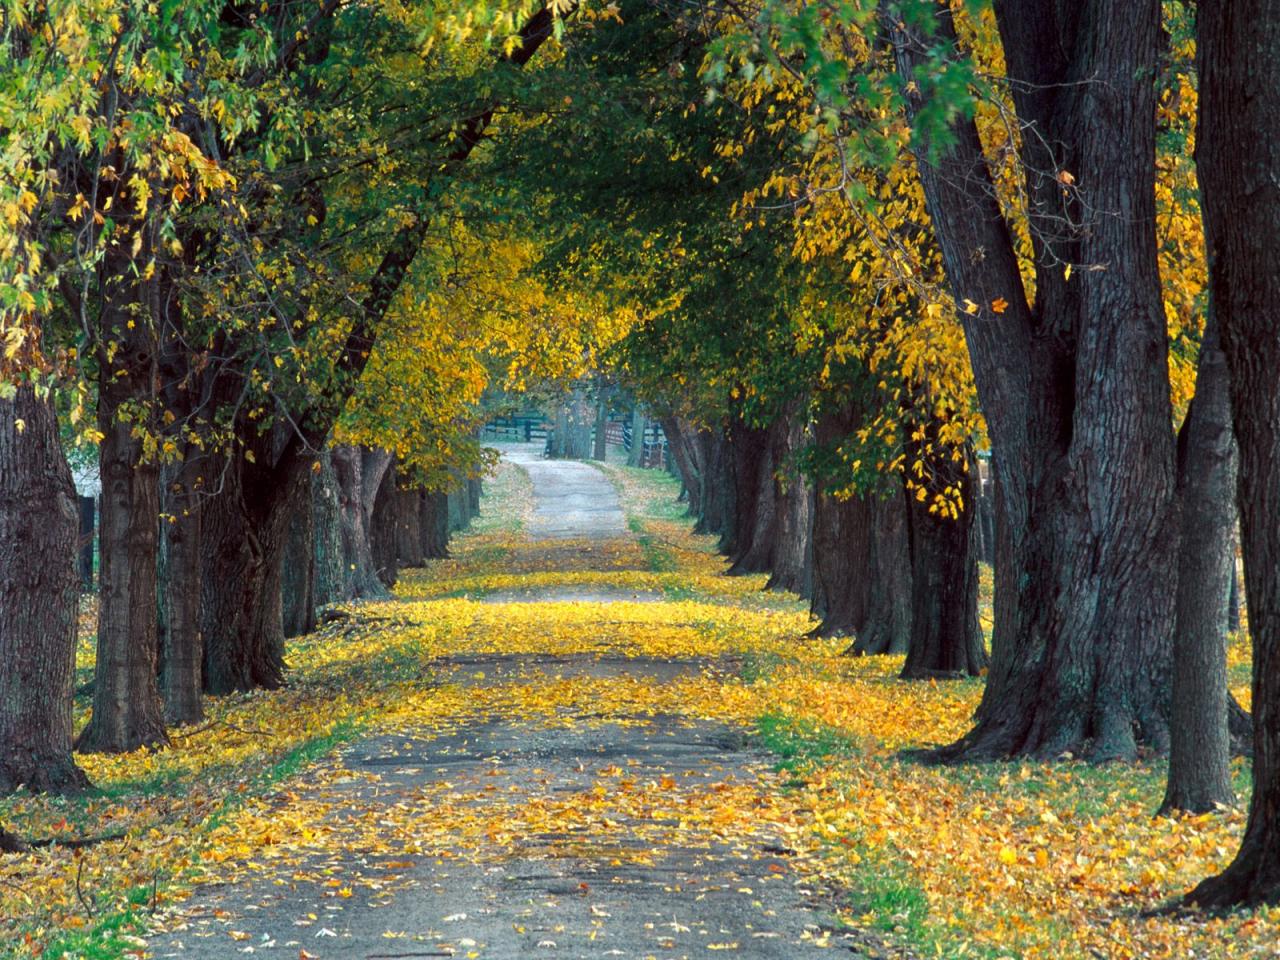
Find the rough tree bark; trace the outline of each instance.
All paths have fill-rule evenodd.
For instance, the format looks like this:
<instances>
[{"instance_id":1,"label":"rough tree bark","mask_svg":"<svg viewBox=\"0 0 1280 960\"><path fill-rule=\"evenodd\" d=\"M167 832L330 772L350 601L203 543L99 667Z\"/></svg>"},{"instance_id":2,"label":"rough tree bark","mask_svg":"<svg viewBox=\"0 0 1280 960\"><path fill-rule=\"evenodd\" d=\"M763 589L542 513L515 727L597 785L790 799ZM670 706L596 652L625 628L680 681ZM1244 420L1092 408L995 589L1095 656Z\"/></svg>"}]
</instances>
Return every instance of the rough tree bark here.
<instances>
[{"instance_id":1,"label":"rough tree bark","mask_svg":"<svg viewBox=\"0 0 1280 960\"><path fill-rule=\"evenodd\" d=\"M1236 453L1232 430L1228 378L1215 321L1211 315L1204 332L1199 356L1195 393L1179 438L1179 489L1181 520L1174 641L1170 749L1167 789L1159 813L1177 810L1200 813L1235 802L1229 769L1230 749L1226 656L1227 608L1234 565L1234 530L1236 514Z\"/></svg>"},{"instance_id":2,"label":"rough tree bark","mask_svg":"<svg viewBox=\"0 0 1280 960\"><path fill-rule=\"evenodd\" d=\"M908 443L908 460L918 456L928 460L924 500L904 487L911 569L911 636L901 677L905 679L929 678L938 674L979 675L988 662L978 618L978 584L977 547L973 535L975 516L972 475L964 465L953 463L948 455L935 456ZM949 487L958 491L960 500L959 516L953 517L933 508L933 493Z\"/></svg>"},{"instance_id":3,"label":"rough tree bark","mask_svg":"<svg viewBox=\"0 0 1280 960\"><path fill-rule=\"evenodd\" d=\"M88 787L88 778L75 764L72 754L72 702L79 581L73 564L78 530L75 492L69 467L60 446L56 416L51 403L37 397L30 386L21 386L11 399L0 398L0 665L0 794L24 785L33 790L58 792Z\"/></svg>"},{"instance_id":4,"label":"rough tree bark","mask_svg":"<svg viewBox=\"0 0 1280 960\"><path fill-rule=\"evenodd\" d=\"M290 521L308 500L309 468L276 469L275 447L283 440L269 433L251 434L244 438L251 461L242 452L224 458L209 482L218 492L205 502L203 517L204 541L201 628L204 639L204 677L206 693L218 694L261 687L275 689L282 685L284 672L284 641L282 595L283 573Z\"/></svg>"},{"instance_id":5,"label":"rough tree bark","mask_svg":"<svg viewBox=\"0 0 1280 960\"><path fill-rule=\"evenodd\" d=\"M157 681L157 606L160 497L159 466L154 457L145 453L139 432L157 429L135 405L154 396L158 348L154 325L142 312L134 283L119 281L102 305L98 410L99 428L103 435L100 445L101 506L100 529L101 562L97 652L92 715L76 741L76 749L83 752L121 752L168 742ZM126 277L131 261L111 254L102 268L112 277ZM109 354L107 343L117 345Z\"/></svg>"},{"instance_id":6,"label":"rough tree bark","mask_svg":"<svg viewBox=\"0 0 1280 960\"><path fill-rule=\"evenodd\" d=\"M312 489L315 477L310 474L304 477L300 494L288 526L284 560L282 566L282 627L285 638L305 635L313 631L317 624L314 590L316 554L315 547L316 532Z\"/></svg>"},{"instance_id":7,"label":"rough tree bark","mask_svg":"<svg viewBox=\"0 0 1280 960\"><path fill-rule=\"evenodd\" d=\"M756 428L735 420L729 431L733 473L734 501L737 506L731 533L722 538L721 548L731 560L730 575L737 575L764 572L771 570L775 536L777 497L774 454L777 446L774 435L780 425L776 423L767 428Z\"/></svg>"},{"instance_id":8,"label":"rough tree bark","mask_svg":"<svg viewBox=\"0 0 1280 960\"><path fill-rule=\"evenodd\" d=\"M384 599L388 596L385 587L376 574L376 566L371 552L364 501L364 492L367 487L363 474L366 459L360 449L352 446L340 446L332 448L331 457L339 494L344 582L343 599ZM376 496L376 485L372 491Z\"/></svg>"},{"instance_id":9,"label":"rough tree bark","mask_svg":"<svg viewBox=\"0 0 1280 960\"><path fill-rule=\"evenodd\" d=\"M405 478L398 475L396 485L395 516L396 557L400 566L407 567L420 567L424 565L426 555L423 546L423 536L422 525L425 518L423 512L425 504L422 490L416 487L405 486Z\"/></svg>"},{"instance_id":10,"label":"rough tree bark","mask_svg":"<svg viewBox=\"0 0 1280 960\"><path fill-rule=\"evenodd\" d=\"M973 731L939 755L950 760L1074 754L1101 760L1135 757L1140 741L1158 751L1166 747L1176 520L1167 337L1156 258L1154 195L1155 78L1161 19L1160 0L1062 5L1054 0L996 0L995 9L1018 119L1035 133L1020 144L1035 259L1035 302L1028 301L1008 223L1001 212L975 124L960 114L952 123L953 144L934 157L927 142L918 144L918 169L952 293L960 307L979 396L988 425L1001 504L992 663ZM939 1L934 35L914 35L895 11L887 18L900 72L906 80L932 60L937 42L956 44L950 6ZM906 99L913 119L930 85L921 82Z\"/></svg>"},{"instance_id":11,"label":"rough tree bark","mask_svg":"<svg viewBox=\"0 0 1280 960\"><path fill-rule=\"evenodd\" d=\"M806 477L797 469L793 457L805 443L807 424L804 417L794 412L787 420L786 429L778 433L779 444L775 459L779 466L777 515L775 535L776 541L772 559L772 572L765 589L790 591L803 597L809 597L812 577L813 490Z\"/></svg>"},{"instance_id":12,"label":"rough tree bark","mask_svg":"<svg viewBox=\"0 0 1280 960\"><path fill-rule=\"evenodd\" d=\"M368 516L368 524L370 548L376 574L384 586L389 589L394 586L398 578L397 545L398 496L394 458L391 458L381 477Z\"/></svg>"},{"instance_id":13,"label":"rough tree bark","mask_svg":"<svg viewBox=\"0 0 1280 960\"><path fill-rule=\"evenodd\" d=\"M431 491L419 490L421 518L420 522L421 548L422 555L427 559L444 559L448 557L448 546L450 533L449 522L448 495L443 491Z\"/></svg>"},{"instance_id":14,"label":"rough tree bark","mask_svg":"<svg viewBox=\"0 0 1280 960\"><path fill-rule=\"evenodd\" d=\"M1280 240L1274 227L1280 220L1280 0L1203 0L1198 9L1200 94L1197 158L1209 255L1212 300L1226 359L1239 461L1239 501L1247 605L1253 648L1253 787L1246 830L1235 859L1221 874L1203 881L1187 899L1215 909L1240 903L1280 902L1280 521L1280 326Z\"/></svg>"},{"instance_id":15,"label":"rough tree bark","mask_svg":"<svg viewBox=\"0 0 1280 960\"><path fill-rule=\"evenodd\" d=\"M696 533L720 535L721 539L720 547L723 552L727 545L725 541L736 521L736 497L733 479L733 461L729 443L724 429L719 426L698 431L697 439L701 448L700 498L702 510L695 528Z\"/></svg>"},{"instance_id":16,"label":"rough tree bark","mask_svg":"<svg viewBox=\"0 0 1280 960\"><path fill-rule=\"evenodd\" d=\"M312 508L315 534L312 595L315 606L319 607L345 599L342 536L338 485L334 470L331 452L326 449L319 458L320 471L314 475L312 487Z\"/></svg>"},{"instance_id":17,"label":"rough tree bark","mask_svg":"<svg viewBox=\"0 0 1280 960\"><path fill-rule=\"evenodd\" d=\"M206 494L203 474L204 454L190 446L183 460L167 479L164 495L164 512L172 519L165 524L167 568L162 601L165 609L162 651L161 689L166 722L176 725L196 723L203 719L202 673L203 643L200 627L201 571L202 539L201 535L203 498Z\"/></svg>"},{"instance_id":18,"label":"rough tree bark","mask_svg":"<svg viewBox=\"0 0 1280 960\"><path fill-rule=\"evenodd\" d=\"M839 478L820 476L814 481L813 568L812 612L822 621L814 633L819 636L847 635L855 638L848 651L857 655L906 652L911 632L911 571L904 501L898 490L887 496L876 493L845 497L836 495L845 484ZM847 407L819 415L814 426L814 441L819 447L832 449L857 428L857 411Z\"/></svg>"}]
</instances>

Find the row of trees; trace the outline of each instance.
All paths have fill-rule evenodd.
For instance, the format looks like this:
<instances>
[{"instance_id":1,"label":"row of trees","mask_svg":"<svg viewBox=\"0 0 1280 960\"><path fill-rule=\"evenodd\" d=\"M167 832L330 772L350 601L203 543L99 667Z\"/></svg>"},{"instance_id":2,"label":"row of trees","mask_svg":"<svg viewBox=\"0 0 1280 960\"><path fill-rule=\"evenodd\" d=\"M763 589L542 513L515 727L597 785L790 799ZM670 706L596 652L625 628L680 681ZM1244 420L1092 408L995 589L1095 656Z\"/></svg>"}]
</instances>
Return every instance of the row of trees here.
<instances>
[{"instance_id":1,"label":"row of trees","mask_svg":"<svg viewBox=\"0 0 1280 960\"><path fill-rule=\"evenodd\" d=\"M67 790L87 785L72 756L72 693L77 602L70 566L76 530L66 448L76 442L97 450L101 475L100 595L92 714L73 744L80 751L124 751L167 743L166 724L199 720L203 695L281 685L285 677L284 638L313 627L318 604L384 594L399 564L442 555L449 531L474 513L484 456L477 439L488 384L523 376L573 377L589 359L576 303L550 299L534 284L513 295L511 285L532 255L516 224L495 224L463 173L507 96L537 93L520 71L558 29L560 11L542 4L382 5L199 2L149 7L72 1L13 4L3 12L0 82L6 147L0 205L5 222L0 264L0 688L0 789Z\"/></svg>"},{"instance_id":2,"label":"row of trees","mask_svg":"<svg viewBox=\"0 0 1280 960\"><path fill-rule=\"evenodd\" d=\"M1256 4L1256 37L1233 5L1125 4L890 2L621 5L621 24L574 40L562 65L570 109L511 144L554 175L522 187L547 214L544 271L569 290L586 285L636 309L642 320L611 355L619 377L661 414L701 529L719 534L733 572L769 571L771 584L808 595L827 632L849 632L859 653L906 652L904 677L987 673L973 730L935 755L947 763L1026 756L1114 761L1171 753L1167 809L1208 810L1233 801L1228 763L1232 745L1255 756L1250 823L1237 863L1190 895L1211 906L1280 898L1274 657L1277 407L1271 353L1280 340L1266 304L1275 271L1261 218L1273 197L1274 160L1257 142L1275 125L1272 52L1257 38L1276 28L1277 10ZM1225 660L1238 505L1255 660L1252 720L1228 698ZM994 620L989 655L977 625L976 525L982 505L974 449L989 447L995 566ZM1248 126L1233 97L1252 105Z\"/></svg>"},{"instance_id":3,"label":"row of trees","mask_svg":"<svg viewBox=\"0 0 1280 960\"><path fill-rule=\"evenodd\" d=\"M282 682L284 619L308 588L284 580L290 541L300 542L327 444L337 484L349 491L349 528L372 523L393 453L414 488L431 491L476 460L474 404L495 377L518 391L536 375L572 381L604 354L610 374L662 418L702 528L719 533L736 571L770 571L773 584L807 594L827 631L851 633L860 652L906 651L905 676L988 672L974 729L940 759L1080 756L1101 762L1172 750L1169 806L1199 810L1226 799L1230 723L1249 723L1227 700L1223 645L1236 511L1241 519L1255 674L1251 736L1255 782L1248 833L1235 866L1192 895L1213 906L1280 897L1279 591L1280 414L1273 315L1276 110L1280 3L1183 4L909 0L681 4L647 0L578 9L473 0L463 4L189 3L140 12L103 0L11 4L4 21L5 177L0 187L0 384L0 619L5 689L0 697L1 784L61 788L82 783L69 753L74 514L61 440L67 430L99 444L103 479L103 585L94 711L81 748L126 749L165 738L157 679L157 587L163 581L165 666L216 693ZM977 448L990 448L996 603L989 655L977 625ZM397 552L375 529L353 539L364 583ZM68 563L33 566L32 549Z\"/></svg>"}]
</instances>

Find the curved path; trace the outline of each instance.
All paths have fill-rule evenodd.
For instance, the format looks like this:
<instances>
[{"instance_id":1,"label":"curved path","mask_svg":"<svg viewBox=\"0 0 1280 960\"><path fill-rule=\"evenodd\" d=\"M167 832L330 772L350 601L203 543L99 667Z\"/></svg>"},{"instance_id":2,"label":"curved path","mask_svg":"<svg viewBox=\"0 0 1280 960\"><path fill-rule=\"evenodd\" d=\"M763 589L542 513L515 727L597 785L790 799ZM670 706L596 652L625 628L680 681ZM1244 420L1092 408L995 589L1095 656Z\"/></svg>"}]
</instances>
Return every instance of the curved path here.
<instances>
[{"instance_id":1,"label":"curved path","mask_svg":"<svg viewBox=\"0 0 1280 960\"><path fill-rule=\"evenodd\" d=\"M528 474L534 488L534 507L526 532L532 540L577 539L601 540L626 537L628 533L624 513L615 488L599 470L585 462L569 460L549 460L541 458L541 444L512 446L503 452L504 459L516 464Z\"/></svg>"}]
</instances>

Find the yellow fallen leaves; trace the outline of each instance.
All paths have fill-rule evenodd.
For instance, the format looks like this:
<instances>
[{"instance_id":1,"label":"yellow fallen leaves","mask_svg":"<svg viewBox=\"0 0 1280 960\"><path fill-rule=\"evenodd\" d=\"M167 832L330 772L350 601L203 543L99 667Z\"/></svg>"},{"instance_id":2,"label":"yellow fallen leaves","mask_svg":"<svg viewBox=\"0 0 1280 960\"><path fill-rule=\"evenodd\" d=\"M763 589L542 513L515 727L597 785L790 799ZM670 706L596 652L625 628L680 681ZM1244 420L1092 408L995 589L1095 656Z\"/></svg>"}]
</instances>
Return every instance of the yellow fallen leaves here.
<instances>
[{"instance_id":1,"label":"yellow fallen leaves","mask_svg":"<svg viewBox=\"0 0 1280 960\"><path fill-rule=\"evenodd\" d=\"M76 852L56 846L0 860L0 942L15 957L57 956L72 937L127 909L163 912L196 886L266 873L288 882L319 877L333 902L365 897L388 904L409 883L404 874L429 858L495 858L554 834L573 838L564 850L630 862L653 863L671 843L730 842L747 850L760 834L784 837L800 869L854 892L847 919L914 939L918 950L939 956L1082 957L1275 956L1280 912L1265 910L1223 918L1144 916L1141 911L1180 893L1229 859L1242 829L1242 814L1152 821L1164 778L1159 763L1096 769L1075 763L936 768L901 759L897 751L947 742L964 733L981 692L979 681L897 681L901 658L844 658L843 642L803 639L812 624L800 603L759 593L761 578L724 578L722 561L630 472L613 472L629 503L639 503L645 534L674 569L655 570L637 543L566 542L536 548L498 524L457 542L454 559L406 575L395 600L352 607L354 619L289 644L290 688L211 701L208 724L179 733L171 750L84 759L104 795L76 800L25 796L0 800L0 819L30 837L122 833L126 837ZM533 728L646 723L659 716L714 720L748 730L767 714L794 726L801 737L831 736L853 747L810 761L789 785L765 767L732 779L715 770L640 777L626 767L605 763L583 770L583 789L558 795L494 777L484 786L431 782L385 806L344 810L353 773L318 756L328 745L356 735L444 735L487 717L507 717ZM364 847L379 861L379 871L325 873L332 851ZM627 673L627 660L684 663L662 684ZM608 604L554 600L558 591L587 589L625 598ZM554 659L586 656L602 665L594 674L557 672ZM482 603L485 595L510 591L551 601ZM1233 672L1247 667L1247 650L1237 641L1230 651ZM487 816L479 818L469 790L485 791ZM709 950L747 949L726 939L703 944ZM668 597L659 603L625 599L628 592Z\"/></svg>"}]
</instances>

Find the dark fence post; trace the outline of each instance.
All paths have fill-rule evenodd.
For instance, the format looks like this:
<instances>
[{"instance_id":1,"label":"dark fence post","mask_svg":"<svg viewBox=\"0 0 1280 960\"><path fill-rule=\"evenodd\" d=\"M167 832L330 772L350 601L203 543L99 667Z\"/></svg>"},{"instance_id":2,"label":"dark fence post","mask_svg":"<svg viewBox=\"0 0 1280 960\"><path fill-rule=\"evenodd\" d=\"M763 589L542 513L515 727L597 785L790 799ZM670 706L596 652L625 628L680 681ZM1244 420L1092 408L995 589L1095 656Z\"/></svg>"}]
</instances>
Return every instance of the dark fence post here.
<instances>
[{"instance_id":1,"label":"dark fence post","mask_svg":"<svg viewBox=\"0 0 1280 960\"><path fill-rule=\"evenodd\" d=\"M94 582L94 541L96 506L96 499L92 496L79 496L79 535L78 568L83 592L92 591Z\"/></svg>"}]
</instances>

